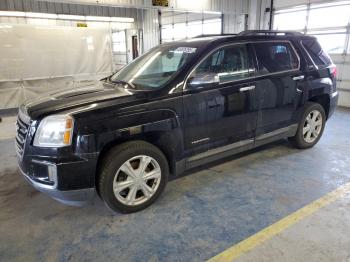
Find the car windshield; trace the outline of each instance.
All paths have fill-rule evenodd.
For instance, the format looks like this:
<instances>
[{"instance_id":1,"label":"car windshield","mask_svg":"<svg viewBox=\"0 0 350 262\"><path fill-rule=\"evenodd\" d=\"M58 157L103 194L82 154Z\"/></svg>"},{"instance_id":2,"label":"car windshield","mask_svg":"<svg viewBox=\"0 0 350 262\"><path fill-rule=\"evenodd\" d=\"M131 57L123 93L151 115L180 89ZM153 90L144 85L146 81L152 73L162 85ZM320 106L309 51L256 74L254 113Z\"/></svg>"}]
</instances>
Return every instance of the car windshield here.
<instances>
[{"instance_id":1,"label":"car windshield","mask_svg":"<svg viewBox=\"0 0 350 262\"><path fill-rule=\"evenodd\" d=\"M179 44L175 45L162 45L154 48L145 54L135 60L110 77L111 82L119 83L128 83L133 88L140 90L151 90L158 89L165 85L178 70L193 57L197 50L197 48L192 45L182 45Z\"/></svg>"}]
</instances>

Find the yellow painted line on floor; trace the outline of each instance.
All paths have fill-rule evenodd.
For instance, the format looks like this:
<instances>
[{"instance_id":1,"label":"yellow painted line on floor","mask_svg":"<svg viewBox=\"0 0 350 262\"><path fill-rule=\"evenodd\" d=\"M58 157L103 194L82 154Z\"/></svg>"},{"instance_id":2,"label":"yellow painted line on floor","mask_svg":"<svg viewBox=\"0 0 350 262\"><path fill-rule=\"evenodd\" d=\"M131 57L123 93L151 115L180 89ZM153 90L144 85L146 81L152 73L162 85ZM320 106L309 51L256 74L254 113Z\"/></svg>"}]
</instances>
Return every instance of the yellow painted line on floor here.
<instances>
[{"instance_id":1,"label":"yellow painted line on floor","mask_svg":"<svg viewBox=\"0 0 350 262\"><path fill-rule=\"evenodd\" d=\"M212 258L207 261L210 262L219 262L223 261L225 262L232 261L240 256L256 247L274 236L278 234L299 221L308 216L312 214L318 210L339 199L350 193L350 183L346 183L346 184L331 192L319 199L302 208L271 225L262 230L246 239L231 247L219 254Z\"/></svg>"}]
</instances>

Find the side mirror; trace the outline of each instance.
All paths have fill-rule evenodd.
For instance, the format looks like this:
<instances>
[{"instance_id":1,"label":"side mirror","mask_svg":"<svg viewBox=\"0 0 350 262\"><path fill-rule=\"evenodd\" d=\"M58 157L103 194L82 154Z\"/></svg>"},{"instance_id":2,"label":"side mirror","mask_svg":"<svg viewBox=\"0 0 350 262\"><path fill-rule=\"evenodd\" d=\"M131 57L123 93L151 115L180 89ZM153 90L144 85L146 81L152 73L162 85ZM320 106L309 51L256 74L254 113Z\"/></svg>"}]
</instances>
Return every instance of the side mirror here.
<instances>
[{"instance_id":1,"label":"side mirror","mask_svg":"<svg viewBox=\"0 0 350 262\"><path fill-rule=\"evenodd\" d=\"M206 73L208 74L200 74L193 77L189 78L187 85L189 89L194 89L201 88L209 86L218 85L220 82L219 76L216 74L210 74Z\"/></svg>"}]
</instances>

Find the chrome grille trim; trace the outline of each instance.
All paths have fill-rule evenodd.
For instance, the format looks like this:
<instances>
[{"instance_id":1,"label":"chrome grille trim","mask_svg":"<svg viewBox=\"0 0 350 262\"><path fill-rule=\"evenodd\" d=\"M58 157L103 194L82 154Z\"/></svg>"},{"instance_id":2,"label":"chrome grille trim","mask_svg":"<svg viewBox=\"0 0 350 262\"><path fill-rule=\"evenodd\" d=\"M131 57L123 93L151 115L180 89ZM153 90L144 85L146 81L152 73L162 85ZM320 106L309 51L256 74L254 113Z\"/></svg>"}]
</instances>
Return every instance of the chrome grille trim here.
<instances>
[{"instance_id":1,"label":"chrome grille trim","mask_svg":"<svg viewBox=\"0 0 350 262\"><path fill-rule=\"evenodd\" d=\"M25 113L25 109L24 106L20 106L18 113L18 117L20 118L22 122L28 125L30 124L30 117Z\"/></svg>"},{"instance_id":2,"label":"chrome grille trim","mask_svg":"<svg viewBox=\"0 0 350 262\"><path fill-rule=\"evenodd\" d=\"M15 146L16 152L19 157L23 157L25 142L27 137L28 131L30 124L30 120L29 116L28 116L22 112L21 108L20 108L17 119L16 123L16 127Z\"/></svg>"}]
</instances>

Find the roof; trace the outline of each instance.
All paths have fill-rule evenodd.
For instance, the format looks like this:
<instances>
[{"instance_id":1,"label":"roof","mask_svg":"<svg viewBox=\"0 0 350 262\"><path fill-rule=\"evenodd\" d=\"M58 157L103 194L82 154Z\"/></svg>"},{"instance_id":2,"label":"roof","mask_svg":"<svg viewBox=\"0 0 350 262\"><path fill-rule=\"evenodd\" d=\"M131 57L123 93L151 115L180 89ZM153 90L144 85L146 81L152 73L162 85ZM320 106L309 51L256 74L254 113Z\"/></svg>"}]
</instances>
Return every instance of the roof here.
<instances>
[{"instance_id":1,"label":"roof","mask_svg":"<svg viewBox=\"0 0 350 262\"><path fill-rule=\"evenodd\" d=\"M207 46L211 44L215 44L215 45L229 42L240 41L265 40L283 40L306 39L315 39L314 36L305 35L299 32L295 31L286 31L264 30L248 30L242 32L238 34L224 34L200 35L196 37L188 39L184 39L165 43L163 44L172 45L182 45L180 44L191 46L196 46L200 45Z\"/></svg>"},{"instance_id":2,"label":"roof","mask_svg":"<svg viewBox=\"0 0 350 262\"><path fill-rule=\"evenodd\" d=\"M225 40L223 41L232 40L240 40L263 39L261 40L270 39L275 39L308 38L314 38L313 36L305 35L302 33L295 31L288 31L266 30L245 30L247 31L243 31L238 34L227 34L213 35L201 35L193 38L191 39L196 39L200 41L206 41L210 42L214 40L221 42L220 40Z\"/></svg>"}]
</instances>

